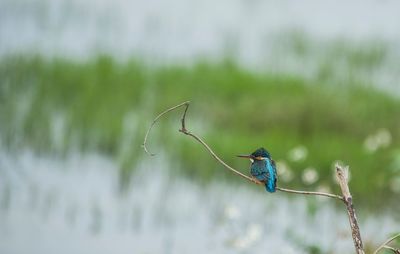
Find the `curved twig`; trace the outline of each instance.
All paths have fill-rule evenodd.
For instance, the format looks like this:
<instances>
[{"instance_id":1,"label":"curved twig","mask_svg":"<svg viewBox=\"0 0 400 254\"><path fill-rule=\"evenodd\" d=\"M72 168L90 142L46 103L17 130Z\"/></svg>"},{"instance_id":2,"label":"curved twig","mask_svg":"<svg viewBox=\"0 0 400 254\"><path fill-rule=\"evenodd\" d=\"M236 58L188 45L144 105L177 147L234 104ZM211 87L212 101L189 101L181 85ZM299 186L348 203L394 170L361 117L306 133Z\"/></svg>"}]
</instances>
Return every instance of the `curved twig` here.
<instances>
[{"instance_id":1,"label":"curved twig","mask_svg":"<svg viewBox=\"0 0 400 254\"><path fill-rule=\"evenodd\" d=\"M400 233L392 237L387 240L375 250L373 254L377 254L378 252L384 248L388 248L390 249L393 247L385 246L395 239L399 237L400 237Z\"/></svg>"},{"instance_id":2,"label":"curved twig","mask_svg":"<svg viewBox=\"0 0 400 254\"><path fill-rule=\"evenodd\" d=\"M159 119L161 117L167 113L176 109L184 106L185 108L184 112L181 119L181 127L180 132L193 138L205 147L205 148L211 155L215 159L226 168L231 171L235 174L253 183L258 185L262 185L263 183L252 177L246 175L242 173L225 163L222 159L218 157L215 153L202 139L186 129L186 125L185 123L187 111L191 101L187 101L170 108L161 113L154 119L147 132L144 139L143 145L142 145L146 153L152 156L156 155L149 152L146 146L148 136L152 128ZM282 192L293 193L297 194L322 196L339 199L339 200L344 201L343 197L338 195L328 193L293 190L284 188L277 187L276 189Z\"/></svg>"},{"instance_id":3,"label":"curved twig","mask_svg":"<svg viewBox=\"0 0 400 254\"><path fill-rule=\"evenodd\" d=\"M160 118L167 113L176 109L182 106L186 106L186 108L183 117L184 118L186 114L187 109L189 105L190 101L187 101L182 103L168 109L158 115L153 121L146 133L142 146L146 153L152 156L157 155L149 152L146 146L147 140L148 137L151 130L155 124L159 119ZM184 122L182 122L182 125L184 129Z\"/></svg>"}]
</instances>

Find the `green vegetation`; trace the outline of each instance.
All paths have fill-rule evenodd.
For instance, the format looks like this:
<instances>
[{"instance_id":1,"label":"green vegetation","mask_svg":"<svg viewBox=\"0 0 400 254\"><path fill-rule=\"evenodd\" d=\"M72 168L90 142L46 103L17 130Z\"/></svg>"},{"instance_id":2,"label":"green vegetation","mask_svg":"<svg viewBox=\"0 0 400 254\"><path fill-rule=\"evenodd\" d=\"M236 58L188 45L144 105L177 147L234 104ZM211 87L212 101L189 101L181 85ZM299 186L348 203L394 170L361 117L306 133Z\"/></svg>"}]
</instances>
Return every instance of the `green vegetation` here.
<instances>
[{"instance_id":1,"label":"green vegetation","mask_svg":"<svg viewBox=\"0 0 400 254\"><path fill-rule=\"evenodd\" d=\"M200 62L189 67L177 65L164 67L146 65L136 60L119 63L108 57L100 57L83 63L62 59L45 60L39 57L8 57L0 62L0 132L2 146L13 151L28 146L39 152L61 155L72 149L84 151L95 150L113 157L120 163L122 176L134 169L137 161L144 156L141 146L146 129L156 115L163 110L186 100L192 100L188 118L188 128L200 135L230 164L247 172L248 163L235 158L235 154L251 152L261 146L266 147L277 161L282 161L290 168L293 177L280 184L290 187L315 189L321 186L336 188L332 176L332 165L337 159L351 165L351 188L358 203L378 204L396 196L390 186L392 180L399 177L399 150L394 149L400 145L400 100L375 90L363 88L354 83L343 84L339 87L334 84L315 84L299 77L280 74L261 74L248 71L227 60L220 63L210 63ZM180 112L173 112L156 126L149 142L149 148L155 152L167 151L172 167L181 173L207 181L214 177L235 179L211 158L200 145L178 133ZM387 143L368 152L365 147L365 139L382 129ZM318 172L318 180L307 185L302 179L303 169L312 167ZM290 151L299 145L306 155L290 159ZM362 57L355 55L355 61L363 61Z\"/></svg>"}]
</instances>

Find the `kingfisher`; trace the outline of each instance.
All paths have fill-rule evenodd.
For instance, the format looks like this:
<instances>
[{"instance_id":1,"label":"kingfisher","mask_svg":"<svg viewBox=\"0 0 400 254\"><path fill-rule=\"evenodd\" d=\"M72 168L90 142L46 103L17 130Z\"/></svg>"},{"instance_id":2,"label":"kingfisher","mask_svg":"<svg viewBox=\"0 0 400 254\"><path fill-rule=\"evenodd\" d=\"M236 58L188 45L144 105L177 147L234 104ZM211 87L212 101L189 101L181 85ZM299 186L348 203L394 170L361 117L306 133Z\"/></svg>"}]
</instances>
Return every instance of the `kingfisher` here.
<instances>
[{"instance_id":1,"label":"kingfisher","mask_svg":"<svg viewBox=\"0 0 400 254\"><path fill-rule=\"evenodd\" d=\"M259 181L265 183L265 187L268 192L272 193L276 191L277 175L276 166L275 162L271 158L270 154L265 148L261 147L249 155L238 155L238 157L245 158L249 158L251 162L250 171L251 175Z\"/></svg>"}]
</instances>

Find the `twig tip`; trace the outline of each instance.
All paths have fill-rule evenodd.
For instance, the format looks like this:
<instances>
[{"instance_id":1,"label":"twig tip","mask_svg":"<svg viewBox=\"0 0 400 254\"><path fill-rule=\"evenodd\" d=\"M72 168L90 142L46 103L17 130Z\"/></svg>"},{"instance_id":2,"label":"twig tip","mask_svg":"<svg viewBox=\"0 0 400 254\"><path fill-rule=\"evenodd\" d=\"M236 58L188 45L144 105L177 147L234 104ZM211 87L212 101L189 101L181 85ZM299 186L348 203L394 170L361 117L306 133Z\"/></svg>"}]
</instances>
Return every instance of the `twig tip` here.
<instances>
[{"instance_id":1,"label":"twig tip","mask_svg":"<svg viewBox=\"0 0 400 254\"><path fill-rule=\"evenodd\" d=\"M147 155L148 154L150 156L154 156L157 154L151 153L149 152L145 144L143 144L141 145Z\"/></svg>"}]
</instances>

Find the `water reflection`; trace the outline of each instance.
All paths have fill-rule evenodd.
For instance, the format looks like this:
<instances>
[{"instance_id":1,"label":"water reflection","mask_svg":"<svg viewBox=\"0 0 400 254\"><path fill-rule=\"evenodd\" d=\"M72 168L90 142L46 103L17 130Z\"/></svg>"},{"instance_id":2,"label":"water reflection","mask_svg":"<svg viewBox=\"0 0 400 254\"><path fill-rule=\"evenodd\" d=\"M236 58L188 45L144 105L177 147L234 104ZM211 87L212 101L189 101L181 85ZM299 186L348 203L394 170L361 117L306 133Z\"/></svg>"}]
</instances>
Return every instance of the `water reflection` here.
<instances>
[{"instance_id":1,"label":"water reflection","mask_svg":"<svg viewBox=\"0 0 400 254\"><path fill-rule=\"evenodd\" d=\"M0 154L0 232L2 240L0 246L0 253L114 253L250 253L261 250L267 250L273 253L307 253L313 248L325 253L344 253L352 251L352 242L349 234L347 218L344 212L335 210L331 203L325 199L288 198L283 194L269 195L254 186L215 182L206 187L191 182L168 174L165 168L165 160L162 156L152 159L151 163L143 162L133 177L131 183L127 190L121 192L116 164L106 158L95 154L79 155L71 155L64 160L38 156L29 151L22 152L16 156L3 151ZM360 216L365 242L377 244L376 235L385 235L398 229L400 224L388 215L383 215L378 218Z\"/></svg>"}]
</instances>

